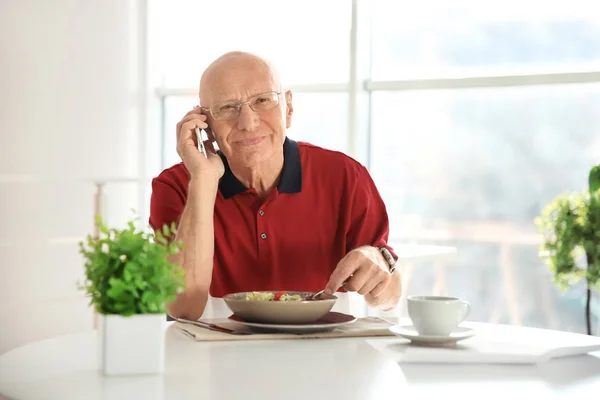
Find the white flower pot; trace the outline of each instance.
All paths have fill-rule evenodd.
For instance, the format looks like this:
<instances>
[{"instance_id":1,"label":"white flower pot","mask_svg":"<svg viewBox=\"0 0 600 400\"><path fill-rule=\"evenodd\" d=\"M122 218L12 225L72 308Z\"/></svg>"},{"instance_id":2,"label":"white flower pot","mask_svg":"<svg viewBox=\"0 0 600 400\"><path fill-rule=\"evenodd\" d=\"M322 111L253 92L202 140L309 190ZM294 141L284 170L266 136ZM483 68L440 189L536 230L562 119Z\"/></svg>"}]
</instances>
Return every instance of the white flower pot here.
<instances>
[{"instance_id":1,"label":"white flower pot","mask_svg":"<svg viewBox=\"0 0 600 400\"><path fill-rule=\"evenodd\" d=\"M112 315L99 315L98 334L98 359L100 371L105 375L126 375L149 374L161 374L164 369L164 347L166 324L166 316L162 314L140 314L127 317Z\"/></svg>"}]
</instances>

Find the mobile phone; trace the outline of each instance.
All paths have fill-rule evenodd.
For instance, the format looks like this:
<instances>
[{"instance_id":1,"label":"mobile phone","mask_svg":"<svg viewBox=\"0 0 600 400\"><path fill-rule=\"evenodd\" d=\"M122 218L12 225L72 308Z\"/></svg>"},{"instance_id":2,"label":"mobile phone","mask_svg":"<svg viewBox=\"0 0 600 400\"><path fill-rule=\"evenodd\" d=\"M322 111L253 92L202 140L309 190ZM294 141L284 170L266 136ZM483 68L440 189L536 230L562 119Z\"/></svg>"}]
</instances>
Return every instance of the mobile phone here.
<instances>
[{"instance_id":1,"label":"mobile phone","mask_svg":"<svg viewBox=\"0 0 600 400\"><path fill-rule=\"evenodd\" d=\"M195 130L195 132L197 137L198 147L200 151L204 156L206 159L207 157L207 156L201 132L200 128L196 127Z\"/></svg>"}]
</instances>

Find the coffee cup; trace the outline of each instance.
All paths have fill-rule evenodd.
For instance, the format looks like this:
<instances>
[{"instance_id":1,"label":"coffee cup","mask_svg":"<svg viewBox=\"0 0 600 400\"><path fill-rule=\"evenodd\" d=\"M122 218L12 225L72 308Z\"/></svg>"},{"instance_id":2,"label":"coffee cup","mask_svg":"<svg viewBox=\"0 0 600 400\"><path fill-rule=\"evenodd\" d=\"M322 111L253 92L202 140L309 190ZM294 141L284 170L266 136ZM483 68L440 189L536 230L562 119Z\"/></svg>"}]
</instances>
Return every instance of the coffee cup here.
<instances>
[{"instance_id":1,"label":"coffee cup","mask_svg":"<svg viewBox=\"0 0 600 400\"><path fill-rule=\"evenodd\" d=\"M456 327L467 318L471 310L469 303L457 297L433 296L410 296L407 298L408 308L408 313L415 329L420 335L443 336L449 336Z\"/></svg>"}]
</instances>

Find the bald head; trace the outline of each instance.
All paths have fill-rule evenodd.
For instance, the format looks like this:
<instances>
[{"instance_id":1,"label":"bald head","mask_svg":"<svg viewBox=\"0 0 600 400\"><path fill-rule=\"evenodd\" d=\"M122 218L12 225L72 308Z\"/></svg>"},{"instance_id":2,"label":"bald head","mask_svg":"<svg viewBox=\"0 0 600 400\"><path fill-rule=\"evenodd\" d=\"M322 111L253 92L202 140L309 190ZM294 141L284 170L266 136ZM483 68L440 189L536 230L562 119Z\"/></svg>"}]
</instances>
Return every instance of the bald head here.
<instances>
[{"instance_id":1,"label":"bald head","mask_svg":"<svg viewBox=\"0 0 600 400\"><path fill-rule=\"evenodd\" d=\"M199 95L201 105L205 106L210 104L214 100L221 101L226 99L229 94L251 91L255 88L262 86L266 87L266 91L274 90L281 91L281 81L278 73L272 64L266 60L254 54L240 51L235 51L224 54L211 63L206 69L202 75L200 82L200 91Z\"/></svg>"}]
</instances>

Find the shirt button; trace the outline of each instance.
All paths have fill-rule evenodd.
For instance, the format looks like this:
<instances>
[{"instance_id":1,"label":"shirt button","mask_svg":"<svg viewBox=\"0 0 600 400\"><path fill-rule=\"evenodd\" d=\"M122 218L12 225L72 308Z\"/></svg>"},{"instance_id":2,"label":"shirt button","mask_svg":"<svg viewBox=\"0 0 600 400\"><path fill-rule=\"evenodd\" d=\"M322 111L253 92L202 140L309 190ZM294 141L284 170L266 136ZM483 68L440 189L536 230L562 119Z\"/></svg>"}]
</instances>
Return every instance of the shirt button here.
<instances>
[{"instance_id":1,"label":"shirt button","mask_svg":"<svg viewBox=\"0 0 600 400\"><path fill-rule=\"evenodd\" d=\"M266 239L267 237L268 236L264 233L263 233L259 236L263 239Z\"/></svg>"},{"instance_id":2,"label":"shirt button","mask_svg":"<svg viewBox=\"0 0 600 400\"><path fill-rule=\"evenodd\" d=\"M259 210L259 215L262 216L264 215L264 211L263 210Z\"/></svg>"}]
</instances>

